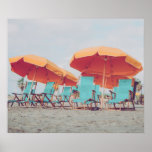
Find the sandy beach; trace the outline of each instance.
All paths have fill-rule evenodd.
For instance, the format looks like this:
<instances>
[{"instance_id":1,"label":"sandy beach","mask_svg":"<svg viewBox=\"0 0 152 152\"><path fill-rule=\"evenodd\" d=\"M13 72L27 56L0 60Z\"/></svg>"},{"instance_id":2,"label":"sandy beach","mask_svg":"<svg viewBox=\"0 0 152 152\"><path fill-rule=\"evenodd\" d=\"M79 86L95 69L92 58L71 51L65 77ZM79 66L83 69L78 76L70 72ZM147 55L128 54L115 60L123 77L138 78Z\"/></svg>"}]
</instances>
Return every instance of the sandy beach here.
<instances>
[{"instance_id":1,"label":"sandy beach","mask_svg":"<svg viewBox=\"0 0 152 152\"><path fill-rule=\"evenodd\" d=\"M54 109L50 107L46 108L35 108L37 107L30 108L14 106L8 108L8 132L11 133L143 133L144 131L144 106L140 105L136 105L136 110L134 111L109 111L105 110L99 111L81 110L59 109L60 108Z\"/></svg>"}]
</instances>

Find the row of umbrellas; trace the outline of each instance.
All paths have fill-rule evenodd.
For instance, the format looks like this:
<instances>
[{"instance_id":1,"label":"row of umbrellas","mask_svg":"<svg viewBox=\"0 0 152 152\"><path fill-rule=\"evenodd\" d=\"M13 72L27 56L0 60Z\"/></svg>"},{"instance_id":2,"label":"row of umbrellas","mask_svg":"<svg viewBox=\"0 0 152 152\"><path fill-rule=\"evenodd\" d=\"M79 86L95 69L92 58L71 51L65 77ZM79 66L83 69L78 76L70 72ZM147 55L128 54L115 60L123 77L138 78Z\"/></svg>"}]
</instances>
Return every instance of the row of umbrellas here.
<instances>
[{"instance_id":1,"label":"row of umbrellas","mask_svg":"<svg viewBox=\"0 0 152 152\"><path fill-rule=\"evenodd\" d=\"M111 89L115 86L118 86L118 80L121 79L125 79L132 78L138 73L143 70L141 63L121 50L116 48L106 47L102 46L100 47L96 47L84 49L79 51L75 53L71 59L70 64L71 67L79 71L80 71L82 76L92 76L95 78L94 83L100 85L104 88L108 88ZM64 85L62 84L73 86L77 84L78 79L71 73L70 72L59 67L57 65L45 58L33 55L24 55L26 56L22 56L11 58L9 59L11 66L11 70L16 73L23 77L27 76L28 79L34 81L45 83L49 82L56 82L57 84ZM103 90L103 95L104 93L104 89Z\"/></svg>"}]
</instances>

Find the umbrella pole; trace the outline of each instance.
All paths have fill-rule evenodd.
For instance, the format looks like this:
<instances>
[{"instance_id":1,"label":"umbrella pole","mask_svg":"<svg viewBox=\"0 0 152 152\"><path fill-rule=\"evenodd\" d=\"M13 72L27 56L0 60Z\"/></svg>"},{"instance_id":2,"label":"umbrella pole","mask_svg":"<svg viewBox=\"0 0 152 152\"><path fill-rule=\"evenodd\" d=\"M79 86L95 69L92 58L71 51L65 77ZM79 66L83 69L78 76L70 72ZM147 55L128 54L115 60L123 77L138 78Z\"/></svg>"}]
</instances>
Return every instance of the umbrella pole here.
<instances>
[{"instance_id":1,"label":"umbrella pole","mask_svg":"<svg viewBox=\"0 0 152 152\"><path fill-rule=\"evenodd\" d=\"M102 96L101 103L101 107L99 108L103 109L104 96L104 87L105 75L105 64L107 63L105 63L107 60L107 58L104 58L104 62L105 60L104 65L103 78L102 85L103 83Z\"/></svg>"},{"instance_id":2,"label":"umbrella pole","mask_svg":"<svg viewBox=\"0 0 152 152\"><path fill-rule=\"evenodd\" d=\"M102 82L103 86L102 93L101 106L100 108L102 109L103 108L104 96L104 75L103 73L103 78ZM104 66L104 71L105 69L105 64Z\"/></svg>"},{"instance_id":3,"label":"umbrella pole","mask_svg":"<svg viewBox=\"0 0 152 152\"><path fill-rule=\"evenodd\" d=\"M37 70L37 66L33 77L33 78L31 86L30 91L28 95L28 98L27 101L29 105L29 100L32 89L34 80L36 75Z\"/></svg>"}]
</instances>

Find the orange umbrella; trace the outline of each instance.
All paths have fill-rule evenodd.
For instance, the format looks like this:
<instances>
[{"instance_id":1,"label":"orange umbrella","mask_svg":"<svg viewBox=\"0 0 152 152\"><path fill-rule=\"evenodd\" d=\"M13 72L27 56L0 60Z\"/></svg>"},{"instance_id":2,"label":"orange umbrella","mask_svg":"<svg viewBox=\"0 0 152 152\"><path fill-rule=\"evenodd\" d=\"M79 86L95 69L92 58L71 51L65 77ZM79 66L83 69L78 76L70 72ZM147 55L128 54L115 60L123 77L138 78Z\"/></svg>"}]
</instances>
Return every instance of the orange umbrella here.
<instances>
[{"instance_id":1,"label":"orange umbrella","mask_svg":"<svg viewBox=\"0 0 152 152\"><path fill-rule=\"evenodd\" d=\"M61 83L61 77L63 77L63 71L56 65L52 62L42 57L41 57L34 55L26 55L24 56L20 56L14 57L9 59L11 66L11 70L19 75L23 77L27 76L28 79L34 81L43 82L41 83L54 82Z\"/></svg>"},{"instance_id":2,"label":"orange umbrella","mask_svg":"<svg viewBox=\"0 0 152 152\"><path fill-rule=\"evenodd\" d=\"M133 76L140 72L143 69L141 63L124 52L122 50L115 48L100 46L102 47L96 47L84 49L79 51L74 54L70 62L70 66L78 70L83 73L83 72L89 74L103 75L103 79L102 82L104 88L105 81L105 77L110 77L111 75L126 76ZM104 95L104 91L103 89L103 93Z\"/></svg>"},{"instance_id":3,"label":"orange umbrella","mask_svg":"<svg viewBox=\"0 0 152 152\"><path fill-rule=\"evenodd\" d=\"M78 81L78 79L70 72L66 70L62 69L62 70L64 74L63 80L61 84L62 85L66 84L64 85L68 86L76 86L76 85Z\"/></svg>"},{"instance_id":4,"label":"orange umbrella","mask_svg":"<svg viewBox=\"0 0 152 152\"><path fill-rule=\"evenodd\" d=\"M70 66L82 72L93 74L105 75L108 76L113 75L132 76L136 75L139 72L143 70L141 63L135 59L128 55L126 53L119 49L109 47L105 47L103 46L101 47L97 47L84 49L79 51L74 54L70 62Z\"/></svg>"}]
</instances>

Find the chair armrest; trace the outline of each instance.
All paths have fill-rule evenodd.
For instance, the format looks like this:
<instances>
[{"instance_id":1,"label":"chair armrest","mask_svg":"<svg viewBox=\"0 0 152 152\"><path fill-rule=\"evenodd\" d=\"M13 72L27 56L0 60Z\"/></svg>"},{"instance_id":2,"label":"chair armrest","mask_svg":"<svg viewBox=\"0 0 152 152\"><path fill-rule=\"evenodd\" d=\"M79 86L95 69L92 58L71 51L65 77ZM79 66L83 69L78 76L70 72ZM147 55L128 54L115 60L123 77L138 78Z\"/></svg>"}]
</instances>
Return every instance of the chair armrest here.
<instances>
[{"instance_id":1,"label":"chair armrest","mask_svg":"<svg viewBox=\"0 0 152 152\"><path fill-rule=\"evenodd\" d=\"M108 91L112 94L116 94L116 93L110 90Z\"/></svg>"},{"instance_id":2,"label":"chair armrest","mask_svg":"<svg viewBox=\"0 0 152 152\"><path fill-rule=\"evenodd\" d=\"M116 93L110 90L109 91L111 94L111 98L113 99L117 98L116 97ZM112 96L114 93L114 98Z\"/></svg>"},{"instance_id":3,"label":"chair armrest","mask_svg":"<svg viewBox=\"0 0 152 152\"><path fill-rule=\"evenodd\" d=\"M94 90L91 91L94 93L96 93L96 91Z\"/></svg>"},{"instance_id":4,"label":"chair armrest","mask_svg":"<svg viewBox=\"0 0 152 152\"><path fill-rule=\"evenodd\" d=\"M33 93L30 94L33 95L37 95L39 94Z\"/></svg>"},{"instance_id":5,"label":"chair armrest","mask_svg":"<svg viewBox=\"0 0 152 152\"><path fill-rule=\"evenodd\" d=\"M23 93L23 95L28 95L30 93Z\"/></svg>"},{"instance_id":6,"label":"chair armrest","mask_svg":"<svg viewBox=\"0 0 152 152\"><path fill-rule=\"evenodd\" d=\"M78 92L78 90L72 90L73 94L75 92Z\"/></svg>"},{"instance_id":7,"label":"chair armrest","mask_svg":"<svg viewBox=\"0 0 152 152\"><path fill-rule=\"evenodd\" d=\"M23 95L18 93L13 93L11 94L18 95Z\"/></svg>"},{"instance_id":8,"label":"chair armrest","mask_svg":"<svg viewBox=\"0 0 152 152\"><path fill-rule=\"evenodd\" d=\"M54 95L51 93L42 93L39 95Z\"/></svg>"}]
</instances>

